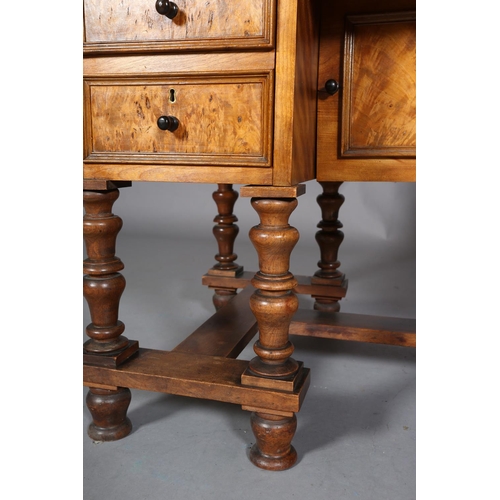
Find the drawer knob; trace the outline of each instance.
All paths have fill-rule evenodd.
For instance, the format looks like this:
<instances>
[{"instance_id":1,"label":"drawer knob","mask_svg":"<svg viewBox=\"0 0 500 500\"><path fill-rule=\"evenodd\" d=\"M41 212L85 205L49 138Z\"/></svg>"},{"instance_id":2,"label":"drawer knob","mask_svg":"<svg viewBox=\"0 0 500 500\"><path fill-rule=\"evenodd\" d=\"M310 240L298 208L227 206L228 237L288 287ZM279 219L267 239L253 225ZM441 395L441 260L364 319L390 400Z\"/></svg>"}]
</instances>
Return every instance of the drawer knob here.
<instances>
[{"instance_id":1,"label":"drawer knob","mask_svg":"<svg viewBox=\"0 0 500 500\"><path fill-rule=\"evenodd\" d=\"M175 3L168 0L157 0L155 5L156 9L159 14L164 15L170 19L172 19L177 15L178 11L178 7Z\"/></svg>"},{"instance_id":2,"label":"drawer knob","mask_svg":"<svg viewBox=\"0 0 500 500\"><path fill-rule=\"evenodd\" d=\"M179 121L176 117L172 116L162 116L158 118L157 123L158 127L162 130L173 132L179 127Z\"/></svg>"},{"instance_id":3,"label":"drawer knob","mask_svg":"<svg viewBox=\"0 0 500 500\"><path fill-rule=\"evenodd\" d=\"M325 84L325 89L328 94L333 95L339 91L340 87L339 83L335 80L333 79L329 79Z\"/></svg>"}]
</instances>

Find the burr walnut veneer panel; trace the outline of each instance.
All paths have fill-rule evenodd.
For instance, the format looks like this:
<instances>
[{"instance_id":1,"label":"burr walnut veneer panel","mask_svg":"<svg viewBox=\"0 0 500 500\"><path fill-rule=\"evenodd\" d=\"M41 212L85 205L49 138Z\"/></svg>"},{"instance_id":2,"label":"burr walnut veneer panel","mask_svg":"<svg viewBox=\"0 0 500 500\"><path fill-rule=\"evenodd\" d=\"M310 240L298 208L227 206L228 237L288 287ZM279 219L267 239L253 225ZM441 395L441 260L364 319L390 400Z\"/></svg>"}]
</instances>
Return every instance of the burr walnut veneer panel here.
<instances>
[{"instance_id":1,"label":"burr walnut veneer panel","mask_svg":"<svg viewBox=\"0 0 500 500\"><path fill-rule=\"evenodd\" d=\"M275 0L236 1L232 0L175 0L179 11L172 20L158 13L155 7L155 0L84 0L85 17L84 36L85 34L84 51L88 53L125 51L132 52L181 50L202 50L241 48L272 48L274 42Z\"/></svg>"},{"instance_id":2,"label":"burr walnut veneer panel","mask_svg":"<svg viewBox=\"0 0 500 500\"><path fill-rule=\"evenodd\" d=\"M272 74L264 75L244 75L239 77L195 78L180 80L138 81L127 79L111 81L86 81L86 99L89 109L87 124L90 129L91 143L87 145L88 153L86 160L158 163L167 162L174 164L211 163L254 166L270 166L271 125ZM179 124L174 132L161 130L157 125L158 118L165 115L177 117Z\"/></svg>"}]
</instances>

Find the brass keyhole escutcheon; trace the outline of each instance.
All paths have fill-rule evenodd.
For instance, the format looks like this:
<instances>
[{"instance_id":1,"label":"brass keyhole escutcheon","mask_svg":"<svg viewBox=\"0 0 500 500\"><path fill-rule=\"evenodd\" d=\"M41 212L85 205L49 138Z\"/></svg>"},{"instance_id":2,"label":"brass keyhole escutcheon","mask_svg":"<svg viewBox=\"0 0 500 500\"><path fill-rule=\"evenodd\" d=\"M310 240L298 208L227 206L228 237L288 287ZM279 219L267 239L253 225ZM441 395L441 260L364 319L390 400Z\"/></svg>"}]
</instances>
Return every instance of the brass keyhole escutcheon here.
<instances>
[{"instance_id":1,"label":"brass keyhole escutcheon","mask_svg":"<svg viewBox=\"0 0 500 500\"><path fill-rule=\"evenodd\" d=\"M176 101L176 93L175 89L171 88L169 91L169 99L170 103L175 103Z\"/></svg>"}]
</instances>

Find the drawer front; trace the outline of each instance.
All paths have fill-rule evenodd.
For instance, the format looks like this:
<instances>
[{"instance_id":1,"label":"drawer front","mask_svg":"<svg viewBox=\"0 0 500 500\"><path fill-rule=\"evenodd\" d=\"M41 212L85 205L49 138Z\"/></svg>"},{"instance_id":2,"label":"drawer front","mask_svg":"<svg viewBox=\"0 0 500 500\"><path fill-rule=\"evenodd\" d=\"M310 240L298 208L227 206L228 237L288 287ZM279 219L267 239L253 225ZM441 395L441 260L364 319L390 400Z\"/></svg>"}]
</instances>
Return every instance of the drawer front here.
<instances>
[{"instance_id":1,"label":"drawer front","mask_svg":"<svg viewBox=\"0 0 500 500\"><path fill-rule=\"evenodd\" d=\"M99 163L193 165L227 165L267 167L271 165L272 73L268 74L203 78L198 77L167 80L163 81L125 78L114 79L108 78L85 81L85 161ZM160 129L156 121L162 116L176 117L179 127L174 131Z\"/></svg>"},{"instance_id":2,"label":"drawer front","mask_svg":"<svg viewBox=\"0 0 500 500\"><path fill-rule=\"evenodd\" d=\"M318 109L318 141L317 180L348 181L415 181L416 133L416 29L414 0L381 0L377 5L378 12L373 12L373 4L368 0L341 0L323 5L322 34L320 42L320 86L330 79L338 80L340 89L335 95L328 95L325 90L319 92Z\"/></svg>"},{"instance_id":3,"label":"drawer front","mask_svg":"<svg viewBox=\"0 0 500 500\"><path fill-rule=\"evenodd\" d=\"M84 0L84 53L119 51L136 52L151 50L205 49L256 48L272 48L274 43L275 0L175 0L179 10L172 20L156 11L156 0Z\"/></svg>"}]
</instances>

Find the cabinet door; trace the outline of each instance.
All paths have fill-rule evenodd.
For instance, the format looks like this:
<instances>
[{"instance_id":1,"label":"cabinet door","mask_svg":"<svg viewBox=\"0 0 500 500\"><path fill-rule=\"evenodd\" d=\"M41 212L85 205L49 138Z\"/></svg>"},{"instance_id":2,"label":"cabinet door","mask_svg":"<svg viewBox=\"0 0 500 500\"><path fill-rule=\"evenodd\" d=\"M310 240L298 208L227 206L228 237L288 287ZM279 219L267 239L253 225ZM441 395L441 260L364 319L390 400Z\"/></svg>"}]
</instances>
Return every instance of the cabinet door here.
<instances>
[{"instance_id":1,"label":"cabinet door","mask_svg":"<svg viewBox=\"0 0 500 500\"><path fill-rule=\"evenodd\" d=\"M318 107L318 141L317 180L354 181L415 181L416 126L416 19L413 1L399 0L383 0L377 3L374 11L373 3L365 0L323 2L320 57L319 87L332 78L339 83L339 91L331 96L324 88L320 89Z\"/></svg>"}]
</instances>

